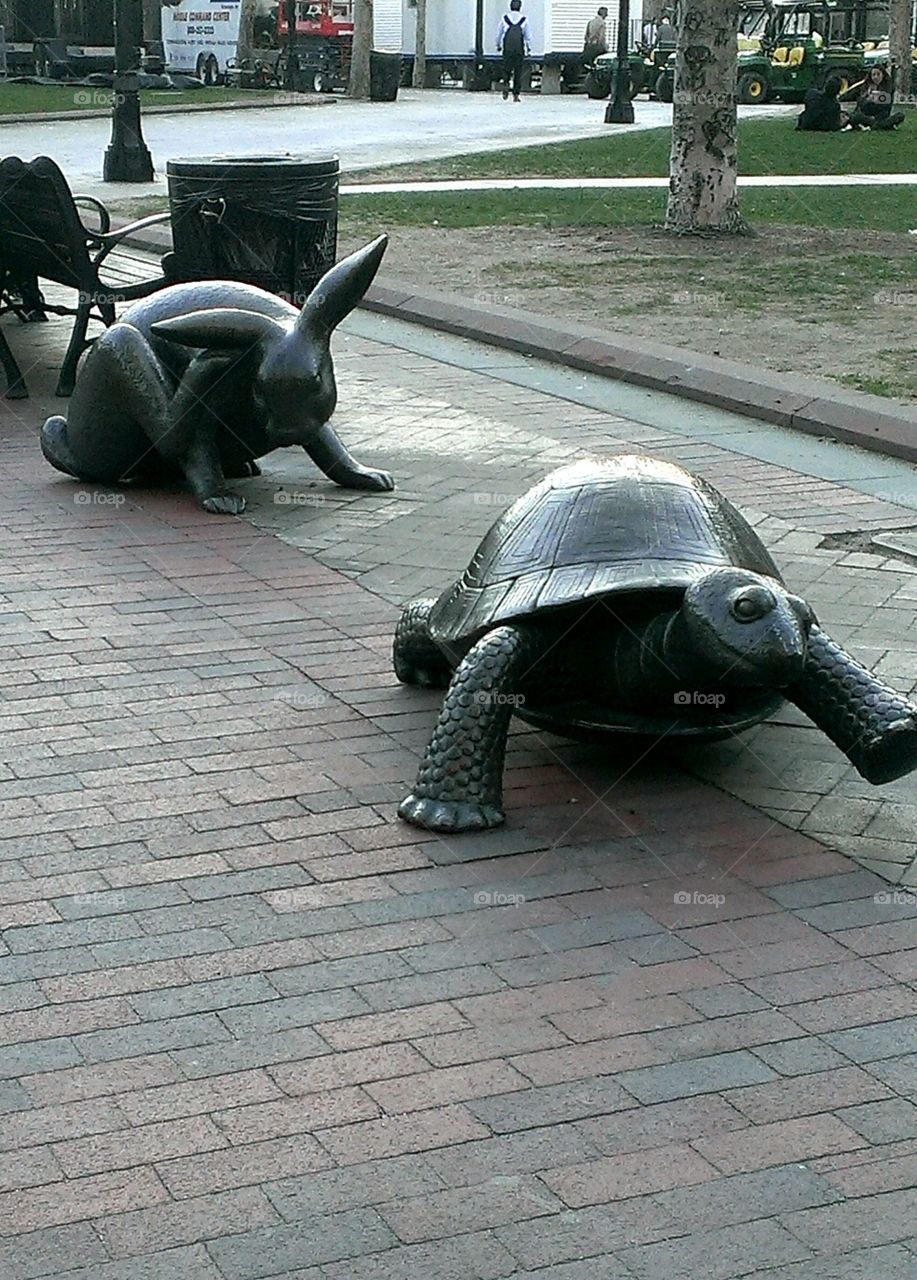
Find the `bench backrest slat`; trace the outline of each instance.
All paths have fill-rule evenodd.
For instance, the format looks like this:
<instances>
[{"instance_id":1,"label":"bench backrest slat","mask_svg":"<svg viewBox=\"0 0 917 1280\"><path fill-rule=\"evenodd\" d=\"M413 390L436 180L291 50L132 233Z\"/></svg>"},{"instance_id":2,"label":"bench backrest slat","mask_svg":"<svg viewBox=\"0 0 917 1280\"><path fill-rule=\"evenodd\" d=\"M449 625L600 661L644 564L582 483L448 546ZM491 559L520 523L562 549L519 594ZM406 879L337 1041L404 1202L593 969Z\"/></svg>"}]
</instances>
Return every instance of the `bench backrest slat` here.
<instances>
[{"instance_id":1,"label":"bench backrest slat","mask_svg":"<svg viewBox=\"0 0 917 1280\"><path fill-rule=\"evenodd\" d=\"M87 250L87 232L82 224L68 184L57 164L48 157L39 157L27 164L15 156L0 161L0 259L13 276L37 276L79 289L91 281L93 273Z\"/></svg>"}]
</instances>

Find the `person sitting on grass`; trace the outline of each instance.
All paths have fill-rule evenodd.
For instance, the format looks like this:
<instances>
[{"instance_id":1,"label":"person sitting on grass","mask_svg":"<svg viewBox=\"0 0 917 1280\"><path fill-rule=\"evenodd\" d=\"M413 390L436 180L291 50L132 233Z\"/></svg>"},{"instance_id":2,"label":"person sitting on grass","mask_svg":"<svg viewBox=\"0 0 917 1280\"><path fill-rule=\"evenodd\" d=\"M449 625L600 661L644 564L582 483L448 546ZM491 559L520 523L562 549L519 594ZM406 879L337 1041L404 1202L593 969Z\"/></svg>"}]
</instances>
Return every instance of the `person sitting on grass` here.
<instances>
[{"instance_id":1,"label":"person sitting on grass","mask_svg":"<svg viewBox=\"0 0 917 1280\"><path fill-rule=\"evenodd\" d=\"M864 129L888 130L897 128L905 119L904 112L892 113L893 95L892 80L886 67L878 65L871 67L865 81L852 86L842 97L844 101L857 94L856 105L848 120L849 127L854 130Z\"/></svg>"},{"instance_id":2,"label":"person sitting on grass","mask_svg":"<svg viewBox=\"0 0 917 1280\"><path fill-rule=\"evenodd\" d=\"M838 97L842 82L838 76L829 76L822 88L811 87L805 94L803 111L797 119L796 129L803 131L816 131L831 132L840 131L847 123L847 118L841 109Z\"/></svg>"}]
</instances>

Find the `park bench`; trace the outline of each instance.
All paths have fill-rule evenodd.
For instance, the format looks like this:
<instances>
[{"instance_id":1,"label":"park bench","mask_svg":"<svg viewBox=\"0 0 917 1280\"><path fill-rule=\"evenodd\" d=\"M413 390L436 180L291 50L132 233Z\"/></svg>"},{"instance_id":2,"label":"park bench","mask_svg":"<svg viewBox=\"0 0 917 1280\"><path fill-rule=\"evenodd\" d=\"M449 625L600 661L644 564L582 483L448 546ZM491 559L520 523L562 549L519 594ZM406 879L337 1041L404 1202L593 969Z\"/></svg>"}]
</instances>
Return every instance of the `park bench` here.
<instances>
[{"instance_id":1,"label":"park bench","mask_svg":"<svg viewBox=\"0 0 917 1280\"><path fill-rule=\"evenodd\" d=\"M115 304L147 296L170 282L164 274L140 280L101 280L102 266L114 266L108 256L130 236L143 228L168 220L169 213L148 216L112 232L109 212L101 202L90 196L74 196L58 164L44 156L27 163L13 156L0 161L0 317L11 312L24 322L46 319L46 313L76 317L57 385L57 396L69 396L73 390L79 358L91 341L86 336L89 319L98 319L107 327L116 321ZM8 381L7 398L22 398L28 394L25 381L4 335L0 332L0 359ZM48 281L77 291L76 307L47 301L38 282ZM96 230L88 228L81 219L82 209L92 210L99 223Z\"/></svg>"}]
</instances>

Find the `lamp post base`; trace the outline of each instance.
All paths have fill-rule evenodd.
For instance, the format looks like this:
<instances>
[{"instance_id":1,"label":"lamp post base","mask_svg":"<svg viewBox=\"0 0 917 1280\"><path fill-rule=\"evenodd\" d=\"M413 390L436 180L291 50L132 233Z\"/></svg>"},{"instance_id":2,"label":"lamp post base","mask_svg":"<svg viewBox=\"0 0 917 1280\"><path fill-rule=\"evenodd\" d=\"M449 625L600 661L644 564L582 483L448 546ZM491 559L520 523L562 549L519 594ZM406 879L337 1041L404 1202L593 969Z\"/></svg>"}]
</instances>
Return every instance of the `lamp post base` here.
<instances>
[{"instance_id":1,"label":"lamp post base","mask_svg":"<svg viewBox=\"0 0 917 1280\"><path fill-rule=\"evenodd\" d=\"M112 136L103 161L103 182L152 182L154 174L152 156L142 136L137 72L115 71L113 87Z\"/></svg>"},{"instance_id":2,"label":"lamp post base","mask_svg":"<svg viewBox=\"0 0 917 1280\"><path fill-rule=\"evenodd\" d=\"M636 121L632 101L622 100L612 100L607 106L604 119L606 123L632 124Z\"/></svg>"},{"instance_id":3,"label":"lamp post base","mask_svg":"<svg viewBox=\"0 0 917 1280\"><path fill-rule=\"evenodd\" d=\"M112 142L105 151L103 162L103 182L135 182L152 183L154 176L154 169L151 154L144 144L130 146Z\"/></svg>"}]
</instances>

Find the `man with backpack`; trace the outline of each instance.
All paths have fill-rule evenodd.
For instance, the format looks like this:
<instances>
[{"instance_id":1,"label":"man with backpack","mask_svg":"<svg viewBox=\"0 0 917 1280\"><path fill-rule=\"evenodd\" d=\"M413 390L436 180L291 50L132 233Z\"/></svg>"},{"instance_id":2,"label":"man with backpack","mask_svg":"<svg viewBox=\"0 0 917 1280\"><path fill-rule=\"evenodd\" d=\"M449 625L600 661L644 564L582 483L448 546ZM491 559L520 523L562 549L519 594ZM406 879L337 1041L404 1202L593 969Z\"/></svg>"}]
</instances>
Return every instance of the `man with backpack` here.
<instances>
[{"instance_id":1,"label":"man with backpack","mask_svg":"<svg viewBox=\"0 0 917 1280\"><path fill-rule=\"evenodd\" d=\"M510 10L502 19L497 38L497 51L502 54L503 66L503 99L507 100L511 88L514 102L520 102L521 96L522 73L526 56L530 53L531 46L527 19L522 13L522 0L510 0Z\"/></svg>"}]
</instances>

